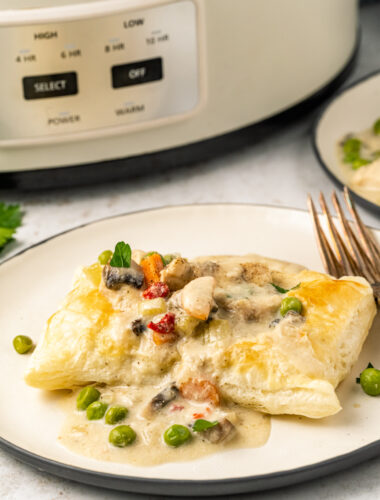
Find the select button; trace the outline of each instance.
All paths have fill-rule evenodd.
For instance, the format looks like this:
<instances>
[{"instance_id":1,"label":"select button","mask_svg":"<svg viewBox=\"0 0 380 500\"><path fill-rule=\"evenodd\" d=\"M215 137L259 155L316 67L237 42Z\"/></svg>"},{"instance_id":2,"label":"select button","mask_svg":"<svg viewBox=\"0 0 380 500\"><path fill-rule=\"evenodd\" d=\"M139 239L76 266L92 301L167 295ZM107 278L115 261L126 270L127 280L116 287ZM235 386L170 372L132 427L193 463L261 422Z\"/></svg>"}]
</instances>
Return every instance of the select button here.
<instances>
[{"instance_id":1,"label":"select button","mask_svg":"<svg viewBox=\"0 0 380 500\"><path fill-rule=\"evenodd\" d=\"M24 97L26 100L74 95L78 93L77 74L76 72L69 72L64 73L36 76L23 77L23 85Z\"/></svg>"},{"instance_id":2,"label":"select button","mask_svg":"<svg viewBox=\"0 0 380 500\"><path fill-rule=\"evenodd\" d=\"M113 88L118 88L146 83L163 79L163 69L162 58L155 58L152 59L136 62L120 65L112 66L112 84Z\"/></svg>"}]
</instances>

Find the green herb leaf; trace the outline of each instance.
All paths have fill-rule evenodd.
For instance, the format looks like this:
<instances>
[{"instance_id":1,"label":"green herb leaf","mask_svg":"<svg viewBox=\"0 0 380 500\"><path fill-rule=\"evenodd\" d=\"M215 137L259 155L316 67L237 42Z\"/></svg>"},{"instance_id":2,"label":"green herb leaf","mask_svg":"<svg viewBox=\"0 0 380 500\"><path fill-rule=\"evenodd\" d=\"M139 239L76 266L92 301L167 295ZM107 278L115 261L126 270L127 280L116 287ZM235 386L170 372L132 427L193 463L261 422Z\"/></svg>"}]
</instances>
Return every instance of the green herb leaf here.
<instances>
[{"instance_id":1,"label":"green herb leaf","mask_svg":"<svg viewBox=\"0 0 380 500\"><path fill-rule=\"evenodd\" d=\"M14 229L0 227L0 249L5 246L5 244L9 242L12 238L15 231Z\"/></svg>"},{"instance_id":2,"label":"green herb leaf","mask_svg":"<svg viewBox=\"0 0 380 500\"><path fill-rule=\"evenodd\" d=\"M344 163L352 163L360 158L360 157L359 153L348 153L350 154L346 154L343 159Z\"/></svg>"},{"instance_id":3,"label":"green herb leaf","mask_svg":"<svg viewBox=\"0 0 380 500\"><path fill-rule=\"evenodd\" d=\"M283 288L273 283L270 284L280 293L284 294L288 292L289 290Z\"/></svg>"},{"instance_id":4,"label":"green herb leaf","mask_svg":"<svg viewBox=\"0 0 380 500\"><path fill-rule=\"evenodd\" d=\"M375 135L380 135L380 118L378 119L377 119L373 126L373 131Z\"/></svg>"},{"instance_id":5,"label":"green herb leaf","mask_svg":"<svg viewBox=\"0 0 380 500\"><path fill-rule=\"evenodd\" d=\"M356 170L362 167L363 166L367 165L372 162L371 161L360 157L356 159L351 163L352 169Z\"/></svg>"},{"instance_id":6,"label":"green herb leaf","mask_svg":"<svg viewBox=\"0 0 380 500\"><path fill-rule=\"evenodd\" d=\"M352 137L346 139L343 144L343 152L346 154L350 154L355 153L359 154L360 152L361 147L362 143L359 139Z\"/></svg>"},{"instance_id":7,"label":"green herb leaf","mask_svg":"<svg viewBox=\"0 0 380 500\"><path fill-rule=\"evenodd\" d=\"M0 250L12 239L17 227L21 226L22 214L19 205L7 205L0 201Z\"/></svg>"},{"instance_id":8,"label":"green herb leaf","mask_svg":"<svg viewBox=\"0 0 380 500\"><path fill-rule=\"evenodd\" d=\"M367 368L374 368L374 367L369 361Z\"/></svg>"},{"instance_id":9,"label":"green herb leaf","mask_svg":"<svg viewBox=\"0 0 380 500\"><path fill-rule=\"evenodd\" d=\"M121 241L116 244L115 248L110 264L113 267L130 267L131 263L131 256L132 252L129 244L124 243L126 242Z\"/></svg>"},{"instance_id":10,"label":"green herb leaf","mask_svg":"<svg viewBox=\"0 0 380 500\"><path fill-rule=\"evenodd\" d=\"M15 229L21 225L22 213L19 205L7 205L0 201L0 228L6 228Z\"/></svg>"},{"instance_id":11,"label":"green herb leaf","mask_svg":"<svg viewBox=\"0 0 380 500\"><path fill-rule=\"evenodd\" d=\"M218 423L218 421L211 422L203 419L197 419L194 423L192 427L194 432L201 432L213 427L215 427Z\"/></svg>"},{"instance_id":12,"label":"green herb leaf","mask_svg":"<svg viewBox=\"0 0 380 500\"><path fill-rule=\"evenodd\" d=\"M283 294L287 293L291 290L298 289L301 283L298 283L297 285L290 289L285 289L273 283L270 284L278 291L278 292Z\"/></svg>"}]
</instances>

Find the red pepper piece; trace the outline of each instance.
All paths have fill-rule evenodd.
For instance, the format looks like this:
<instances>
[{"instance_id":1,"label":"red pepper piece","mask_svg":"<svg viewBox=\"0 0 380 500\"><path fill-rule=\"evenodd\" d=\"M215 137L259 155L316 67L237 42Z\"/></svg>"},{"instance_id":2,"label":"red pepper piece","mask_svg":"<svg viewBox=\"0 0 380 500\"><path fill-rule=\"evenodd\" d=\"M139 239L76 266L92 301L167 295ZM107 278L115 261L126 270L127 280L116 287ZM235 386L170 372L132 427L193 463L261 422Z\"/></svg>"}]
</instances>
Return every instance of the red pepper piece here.
<instances>
[{"instance_id":1,"label":"red pepper piece","mask_svg":"<svg viewBox=\"0 0 380 500\"><path fill-rule=\"evenodd\" d=\"M174 332L175 326L175 314L169 312L169 313L165 314L157 323L151 322L148 323L147 327L156 332L162 334L169 334Z\"/></svg>"},{"instance_id":2,"label":"red pepper piece","mask_svg":"<svg viewBox=\"0 0 380 500\"><path fill-rule=\"evenodd\" d=\"M171 406L170 411L172 412L177 411L181 411L185 408L184 407L183 405L177 405L175 404Z\"/></svg>"},{"instance_id":3,"label":"red pepper piece","mask_svg":"<svg viewBox=\"0 0 380 500\"><path fill-rule=\"evenodd\" d=\"M195 413L194 412L193 417L195 420L197 419L200 419L204 417L204 414L202 413Z\"/></svg>"},{"instance_id":4,"label":"red pepper piece","mask_svg":"<svg viewBox=\"0 0 380 500\"><path fill-rule=\"evenodd\" d=\"M143 299L147 299L151 300L157 298L164 298L168 296L170 292L170 290L167 284L162 282L156 282L152 284L142 293Z\"/></svg>"}]
</instances>

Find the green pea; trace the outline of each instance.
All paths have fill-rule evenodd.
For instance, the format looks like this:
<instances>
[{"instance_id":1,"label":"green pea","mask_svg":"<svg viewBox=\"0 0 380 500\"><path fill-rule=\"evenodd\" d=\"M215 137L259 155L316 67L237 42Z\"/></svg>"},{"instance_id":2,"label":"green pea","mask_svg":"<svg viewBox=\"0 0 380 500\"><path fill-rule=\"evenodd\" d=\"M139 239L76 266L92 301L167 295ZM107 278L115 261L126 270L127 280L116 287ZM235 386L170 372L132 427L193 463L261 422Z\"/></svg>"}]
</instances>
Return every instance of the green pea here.
<instances>
[{"instance_id":1,"label":"green pea","mask_svg":"<svg viewBox=\"0 0 380 500\"><path fill-rule=\"evenodd\" d=\"M281 316L285 316L287 312L292 311L294 311L300 314L301 314L303 307L301 302L298 298L294 297L286 297L281 301L280 312Z\"/></svg>"},{"instance_id":2,"label":"green pea","mask_svg":"<svg viewBox=\"0 0 380 500\"><path fill-rule=\"evenodd\" d=\"M166 444L173 447L177 447L182 445L191 439L191 434L190 430L186 427L182 425L174 424L165 431L163 436Z\"/></svg>"},{"instance_id":3,"label":"green pea","mask_svg":"<svg viewBox=\"0 0 380 500\"><path fill-rule=\"evenodd\" d=\"M380 118L378 119L377 119L373 126L373 130L374 134L379 135L380 135Z\"/></svg>"},{"instance_id":4,"label":"green pea","mask_svg":"<svg viewBox=\"0 0 380 500\"><path fill-rule=\"evenodd\" d=\"M100 396L100 392L95 388L92 386L87 386L81 390L77 398L77 409L80 410L86 410L89 405L94 402L98 400Z\"/></svg>"},{"instance_id":5,"label":"green pea","mask_svg":"<svg viewBox=\"0 0 380 500\"><path fill-rule=\"evenodd\" d=\"M100 401L95 401L89 405L86 410L87 418L89 420L99 420L99 419L103 418L108 407L108 404L105 403Z\"/></svg>"},{"instance_id":6,"label":"green pea","mask_svg":"<svg viewBox=\"0 0 380 500\"><path fill-rule=\"evenodd\" d=\"M113 252L110 250L104 250L98 257L98 262L102 265L106 265L111 258L112 258Z\"/></svg>"},{"instance_id":7,"label":"green pea","mask_svg":"<svg viewBox=\"0 0 380 500\"><path fill-rule=\"evenodd\" d=\"M349 138L344 141L343 146L343 151L346 155L354 153L359 154L361 146L361 142L359 139L355 138Z\"/></svg>"},{"instance_id":8,"label":"green pea","mask_svg":"<svg viewBox=\"0 0 380 500\"><path fill-rule=\"evenodd\" d=\"M31 338L27 336L21 335L17 335L13 340L13 345L15 350L20 354L24 354L28 352L32 349L33 345L33 342Z\"/></svg>"},{"instance_id":9,"label":"green pea","mask_svg":"<svg viewBox=\"0 0 380 500\"><path fill-rule=\"evenodd\" d=\"M380 370L373 368L366 368L360 375L360 383L362 388L365 393L371 396L376 396L380 395Z\"/></svg>"},{"instance_id":10,"label":"green pea","mask_svg":"<svg viewBox=\"0 0 380 500\"><path fill-rule=\"evenodd\" d=\"M109 442L115 446L120 447L125 447L131 444L135 441L136 437L136 433L130 426L126 425L120 425L111 430L109 437Z\"/></svg>"},{"instance_id":11,"label":"green pea","mask_svg":"<svg viewBox=\"0 0 380 500\"><path fill-rule=\"evenodd\" d=\"M361 167L370 163L370 161L366 159L359 157L353 161L352 164L352 168L355 170L359 169Z\"/></svg>"},{"instance_id":12,"label":"green pea","mask_svg":"<svg viewBox=\"0 0 380 500\"><path fill-rule=\"evenodd\" d=\"M120 406L114 406L110 407L105 416L105 422L110 425L114 425L122 420L126 417L128 413L128 409L126 407Z\"/></svg>"},{"instance_id":13,"label":"green pea","mask_svg":"<svg viewBox=\"0 0 380 500\"><path fill-rule=\"evenodd\" d=\"M177 255L173 254L165 254L163 257L163 261L165 266L166 266L171 263L170 262L176 258L177 258Z\"/></svg>"}]
</instances>

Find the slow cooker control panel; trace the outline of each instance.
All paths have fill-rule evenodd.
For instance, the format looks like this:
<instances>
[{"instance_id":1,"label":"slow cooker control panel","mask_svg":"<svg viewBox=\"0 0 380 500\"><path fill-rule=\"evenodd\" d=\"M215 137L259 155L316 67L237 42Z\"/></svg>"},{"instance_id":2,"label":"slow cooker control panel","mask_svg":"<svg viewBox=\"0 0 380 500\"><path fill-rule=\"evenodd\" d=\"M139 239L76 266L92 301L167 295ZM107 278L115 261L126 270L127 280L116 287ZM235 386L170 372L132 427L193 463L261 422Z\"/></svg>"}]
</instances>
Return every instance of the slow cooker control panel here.
<instances>
[{"instance_id":1,"label":"slow cooker control panel","mask_svg":"<svg viewBox=\"0 0 380 500\"><path fill-rule=\"evenodd\" d=\"M93 132L97 135L111 133L115 128L151 125L157 120L184 116L193 110L199 102L199 69L196 7L191 0L184 0L141 10L131 10L107 16L40 25L0 26L0 55L2 74L0 81L0 146L44 141L53 142L57 137L86 135Z\"/></svg>"}]
</instances>

